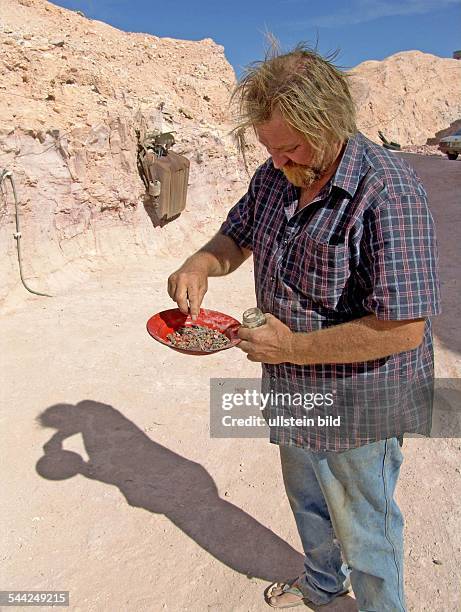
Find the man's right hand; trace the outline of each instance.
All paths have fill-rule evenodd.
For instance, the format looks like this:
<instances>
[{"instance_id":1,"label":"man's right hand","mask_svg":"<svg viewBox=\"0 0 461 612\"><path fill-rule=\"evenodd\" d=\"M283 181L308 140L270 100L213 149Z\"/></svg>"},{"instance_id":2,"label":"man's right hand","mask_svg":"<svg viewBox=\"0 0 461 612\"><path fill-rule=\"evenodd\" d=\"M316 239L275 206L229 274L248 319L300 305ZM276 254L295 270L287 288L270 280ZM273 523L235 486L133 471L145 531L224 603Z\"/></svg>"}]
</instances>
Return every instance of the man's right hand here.
<instances>
[{"instance_id":1,"label":"man's right hand","mask_svg":"<svg viewBox=\"0 0 461 612\"><path fill-rule=\"evenodd\" d=\"M193 321L198 316L201 304L208 287L208 276L222 276L228 274L236 269L252 254L251 250L239 247L232 238L218 233L202 248L186 260L182 266L168 278L168 294L177 304L182 314L191 314Z\"/></svg>"},{"instance_id":2,"label":"man's right hand","mask_svg":"<svg viewBox=\"0 0 461 612\"><path fill-rule=\"evenodd\" d=\"M178 307L183 314L191 314L192 320L195 320L199 313L201 303L208 288L208 279L207 272L198 266L189 264L187 262L172 274L168 277L168 295L177 303Z\"/></svg>"}]
</instances>

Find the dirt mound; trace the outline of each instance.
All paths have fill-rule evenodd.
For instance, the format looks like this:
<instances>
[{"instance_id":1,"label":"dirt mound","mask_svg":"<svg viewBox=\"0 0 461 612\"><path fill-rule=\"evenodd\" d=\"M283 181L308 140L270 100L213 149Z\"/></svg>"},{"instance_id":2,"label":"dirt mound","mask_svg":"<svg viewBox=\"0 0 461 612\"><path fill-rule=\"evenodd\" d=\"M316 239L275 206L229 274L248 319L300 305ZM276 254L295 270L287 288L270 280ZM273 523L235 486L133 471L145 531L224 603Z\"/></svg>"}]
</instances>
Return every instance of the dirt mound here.
<instances>
[{"instance_id":1,"label":"dirt mound","mask_svg":"<svg viewBox=\"0 0 461 612\"><path fill-rule=\"evenodd\" d=\"M358 123L362 131L374 141L379 142L378 130L382 131L388 140L396 141L403 145L420 145L461 117L461 99L457 92L461 91L461 61L438 57L418 51L406 51L391 56L382 61L367 61L360 64L351 71L353 87L358 113Z\"/></svg>"}]
</instances>

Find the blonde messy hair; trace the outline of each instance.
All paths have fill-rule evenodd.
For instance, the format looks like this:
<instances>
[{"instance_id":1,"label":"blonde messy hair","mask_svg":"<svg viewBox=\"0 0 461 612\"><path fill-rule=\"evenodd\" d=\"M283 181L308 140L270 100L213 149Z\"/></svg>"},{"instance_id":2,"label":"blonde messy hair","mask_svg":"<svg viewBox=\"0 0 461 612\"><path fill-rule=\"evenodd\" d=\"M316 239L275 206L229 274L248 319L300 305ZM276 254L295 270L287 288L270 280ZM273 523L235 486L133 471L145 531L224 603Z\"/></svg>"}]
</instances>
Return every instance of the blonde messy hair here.
<instances>
[{"instance_id":1,"label":"blonde messy hair","mask_svg":"<svg viewBox=\"0 0 461 612\"><path fill-rule=\"evenodd\" d=\"M231 95L231 103L237 103L238 113L237 125L232 131L236 137L240 152L245 153L245 133L248 128L269 121L275 109L279 111L286 122L302 134L308 142L316 151L320 151L330 144L344 141L357 131L354 105L347 81L349 76L332 64L338 53L324 57L306 43L299 43L292 51L282 54L278 43L274 37L270 36L268 49L264 60L250 64Z\"/></svg>"}]
</instances>

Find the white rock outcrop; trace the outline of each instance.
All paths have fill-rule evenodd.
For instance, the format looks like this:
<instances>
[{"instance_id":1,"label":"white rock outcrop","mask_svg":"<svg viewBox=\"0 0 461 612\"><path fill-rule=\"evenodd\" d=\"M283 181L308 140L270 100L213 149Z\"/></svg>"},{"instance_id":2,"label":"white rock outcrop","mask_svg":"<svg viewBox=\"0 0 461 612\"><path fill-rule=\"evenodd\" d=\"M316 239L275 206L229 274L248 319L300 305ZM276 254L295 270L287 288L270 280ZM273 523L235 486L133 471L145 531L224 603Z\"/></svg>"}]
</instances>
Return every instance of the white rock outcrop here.
<instances>
[{"instance_id":1,"label":"white rock outcrop","mask_svg":"<svg viewBox=\"0 0 461 612\"><path fill-rule=\"evenodd\" d=\"M367 61L360 64L351 71L352 80L360 129L370 138L378 142L377 130L381 130L388 140L392 140L404 145L420 145L461 117L461 61L439 57L418 51L406 51L391 56L382 61Z\"/></svg>"}]
</instances>

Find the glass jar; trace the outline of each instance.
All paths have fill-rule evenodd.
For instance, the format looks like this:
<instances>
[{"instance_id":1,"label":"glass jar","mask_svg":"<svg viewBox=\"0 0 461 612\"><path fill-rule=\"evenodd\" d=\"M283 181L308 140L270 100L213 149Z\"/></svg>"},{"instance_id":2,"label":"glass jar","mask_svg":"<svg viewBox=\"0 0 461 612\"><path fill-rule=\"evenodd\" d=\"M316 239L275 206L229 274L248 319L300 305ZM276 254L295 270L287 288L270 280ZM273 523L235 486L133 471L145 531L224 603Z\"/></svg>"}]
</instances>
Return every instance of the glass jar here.
<instances>
[{"instance_id":1,"label":"glass jar","mask_svg":"<svg viewBox=\"0 0 461 612\"><path fill-rule=\"evenodd\" d=\"M263 312L259 308L255 307L246 310L243 314L242 321L242 325L247 328L255 328L265 324L266 322L266 318Z\"/></svg>"}]
</instances>

